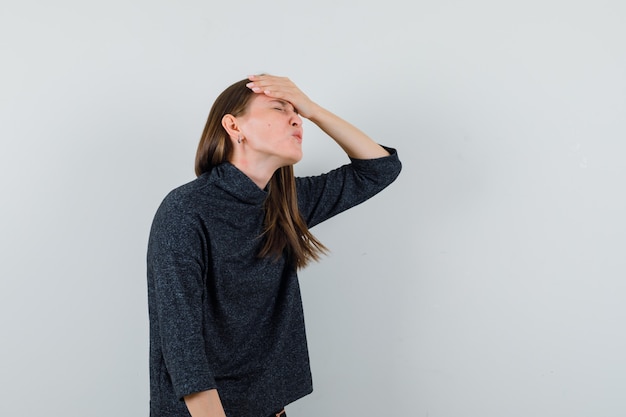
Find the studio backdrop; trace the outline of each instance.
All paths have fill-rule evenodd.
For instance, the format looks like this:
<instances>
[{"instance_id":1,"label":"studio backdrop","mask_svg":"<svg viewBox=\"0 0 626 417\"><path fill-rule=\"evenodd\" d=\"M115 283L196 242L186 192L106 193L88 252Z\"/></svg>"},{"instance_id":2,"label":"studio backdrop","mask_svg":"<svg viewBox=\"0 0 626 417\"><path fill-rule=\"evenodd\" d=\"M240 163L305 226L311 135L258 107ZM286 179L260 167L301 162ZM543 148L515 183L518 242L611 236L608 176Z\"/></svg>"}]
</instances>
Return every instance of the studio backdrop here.
<instances>
[{"instance_id":1,"label":"studio backdrop","mask_svg":"<svg viewBox=\"0 0 626 417\"><path fill-rule=\"evenodd\" d=\"M623 417L626 413L626 217L626 3L620 0L464 1L391 1L240 2L139 0L79 1L3 0L0 6L0 184L2 196L0 228L0 416L101 417L148 416L148 326L145 258L149 228L159 203L170 190L192 179L195 150L213 99L228 85L254 72L288 76L314 100L362 129L380 143L397 149L404 168L397 181L375 198L311 230L332 252L300 273L315 392L286 408L290 417L338 416L477 417ZM304 160L295 167L298 175L318 174L348 162L341 149L310 122L304 122Z\"/></svg>"}]
</instances>

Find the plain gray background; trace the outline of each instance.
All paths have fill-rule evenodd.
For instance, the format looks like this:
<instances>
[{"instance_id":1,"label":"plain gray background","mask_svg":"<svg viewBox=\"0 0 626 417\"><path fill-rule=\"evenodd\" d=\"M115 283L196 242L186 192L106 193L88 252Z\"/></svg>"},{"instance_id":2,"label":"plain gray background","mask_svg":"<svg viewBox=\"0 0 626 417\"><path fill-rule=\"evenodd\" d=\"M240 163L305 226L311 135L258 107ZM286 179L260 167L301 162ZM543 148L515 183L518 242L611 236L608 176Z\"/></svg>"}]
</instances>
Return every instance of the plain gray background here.
<instances>
[{"instance_id":1,"label":"plain gray background","mask_svg":"<svg viewBox=\"0 0 626 417\"><path fill-rule=\"evenodd\" d=\"M290 417L344 416L477 417L614 417L626 415L626 255L626 171L626 2L615 1L399 1L238 2L137 0L82 1L2 0L0 7L0 181L2 196L0 223L0 416L148 416L148 349L145 254L148 231L157 206L169 190L192 179L195 147L216 94L233 82L259 71L288 76L316 101L360 127L378 141L397 148L405 167L398 181L376 198L312 230L333 252L301 275L316 392L288 407ZM347 161L340 149L310 123L305 124L305 159L296 167L299 174L320 173Z\"/></svg>"}]
</instances>

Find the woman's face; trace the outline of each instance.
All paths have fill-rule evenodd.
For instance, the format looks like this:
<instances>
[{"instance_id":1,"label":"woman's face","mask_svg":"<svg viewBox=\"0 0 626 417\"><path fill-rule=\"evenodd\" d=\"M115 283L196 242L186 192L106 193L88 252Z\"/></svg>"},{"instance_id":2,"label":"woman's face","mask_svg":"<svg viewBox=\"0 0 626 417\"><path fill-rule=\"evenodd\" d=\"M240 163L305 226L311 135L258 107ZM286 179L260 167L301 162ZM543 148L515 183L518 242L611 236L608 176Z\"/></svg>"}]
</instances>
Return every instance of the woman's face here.
<instances>
[{"instance_id":1,"label":"woman's face","mask_svg":"<svg viewBox=\"0 0 626 417\"><path fill-rule=\"evenodd\" d=\"M279 167L294 164L302 158L302 120L295 110L292 104L286 101L272 98L262 94L256 94L251 99L244 115L237 117L239 127L246 142L247 152L252 151L256 157L270 159L277 163Z\"/></svg>"}]
</instances>

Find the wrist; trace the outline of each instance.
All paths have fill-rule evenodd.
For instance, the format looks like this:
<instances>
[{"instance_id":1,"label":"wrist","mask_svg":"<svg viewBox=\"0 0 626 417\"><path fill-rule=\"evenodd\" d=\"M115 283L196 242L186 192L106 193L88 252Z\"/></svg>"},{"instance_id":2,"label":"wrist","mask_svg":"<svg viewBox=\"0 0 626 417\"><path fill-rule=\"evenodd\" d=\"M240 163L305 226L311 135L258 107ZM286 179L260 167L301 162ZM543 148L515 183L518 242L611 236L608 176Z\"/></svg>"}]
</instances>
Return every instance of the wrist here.
<instances>
[{"instance_id":1,"label":"wrist","mask_svg":"<svg viewBox=\"0 0 626 417\"><path fill-rule=\"evenodd\" d=\"M312 103L310 107L306 109L306 114L300 113L301 116L307 119L316 124L322 120L323 120L326 110L322 107L316 103Z\"/></svg>"}]
</instances>

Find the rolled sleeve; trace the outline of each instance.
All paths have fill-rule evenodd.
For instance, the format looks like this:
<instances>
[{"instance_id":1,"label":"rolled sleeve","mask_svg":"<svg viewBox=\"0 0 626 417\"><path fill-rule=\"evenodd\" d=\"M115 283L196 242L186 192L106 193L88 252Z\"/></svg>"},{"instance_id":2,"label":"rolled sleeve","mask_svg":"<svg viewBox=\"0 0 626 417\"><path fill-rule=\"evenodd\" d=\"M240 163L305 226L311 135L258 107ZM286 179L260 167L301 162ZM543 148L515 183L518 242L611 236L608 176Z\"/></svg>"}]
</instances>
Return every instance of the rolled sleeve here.
<instances>
[{"instance_id":1,"label":"rolled sleeve","mask_svg":"<svg viewBox=\"0 0 626 417\"><path fill-rule=\"evenodd\" d=\"M365 201L377 194L391 184L398 176L401 170L401 163L395 149L384 147L391 155L373 159L351 159L351 163L319 176L302 177L297 179L298 202L300 211L308 226L312 227L340 213Z\"/></svg>"}]
</instances>

